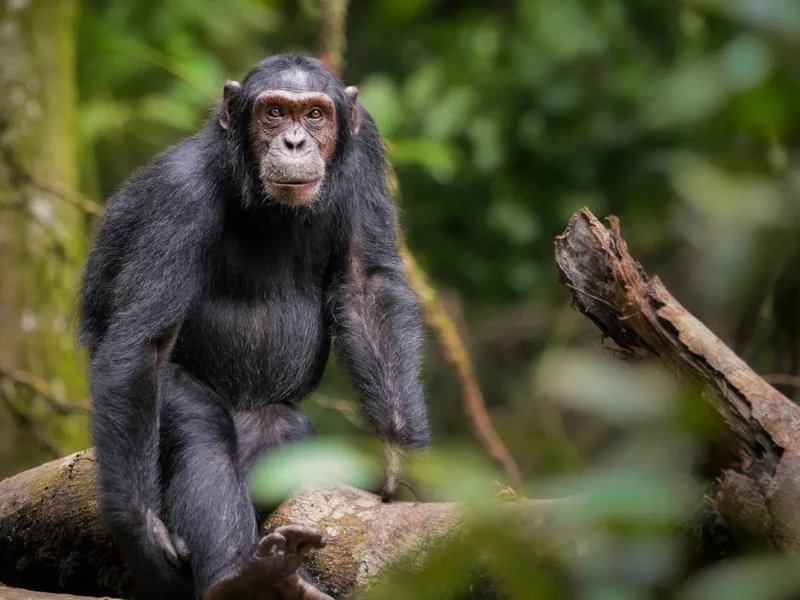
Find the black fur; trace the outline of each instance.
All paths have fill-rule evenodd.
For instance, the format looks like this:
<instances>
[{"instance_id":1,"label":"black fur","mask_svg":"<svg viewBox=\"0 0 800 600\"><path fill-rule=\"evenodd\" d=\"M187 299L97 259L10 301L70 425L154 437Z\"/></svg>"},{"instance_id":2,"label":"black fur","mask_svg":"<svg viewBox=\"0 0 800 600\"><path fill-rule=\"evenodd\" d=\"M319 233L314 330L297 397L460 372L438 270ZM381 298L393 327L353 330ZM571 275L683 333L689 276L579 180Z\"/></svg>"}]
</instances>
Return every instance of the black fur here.
<instances>
[{"instance_id":1,"label":"black fur","mask_svg":"<svg viewBox=\"0 0 800 600\"><path fill-rule=\"evenodd\" d=\"M256 521L246 485L256 457L277 445L312 434L306 415L292 404L313 390L321 378L332 340L361 397L368 417L380 437L406 447L425 447L429 434L420 379L420 330L417 303L405 280L398 248L395 209L386 188L383 146L373 121L361 106L359 132L351 134L351 113L343 86L317 59L283 55L262 61L247 75L230 106L230 129L220 127L218 106L200 132L164 152L130 178L110 200L84 272L81 291L81 342L89 348L93 411L92 434L98 457L102 515L131 567L144 597L179 597L181 583L144 525L146 512L152 509L172 532L184 537L192 553L193 592L197 596L252 553L257 537ZM291 89L296 84L325 92L335 101L339 138L318 198L307 207L289 208L269 202L246 138L253 100L263 89Z\"/></svg>"}]
</instances>

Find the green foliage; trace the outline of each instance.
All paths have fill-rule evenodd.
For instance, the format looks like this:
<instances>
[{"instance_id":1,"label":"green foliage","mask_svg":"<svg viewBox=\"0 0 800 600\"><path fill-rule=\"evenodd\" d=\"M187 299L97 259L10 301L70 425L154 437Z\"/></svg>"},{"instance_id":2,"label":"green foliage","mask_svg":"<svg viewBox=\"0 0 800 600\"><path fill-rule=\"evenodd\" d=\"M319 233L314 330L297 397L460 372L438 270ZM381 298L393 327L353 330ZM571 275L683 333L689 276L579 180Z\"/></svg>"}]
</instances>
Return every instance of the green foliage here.
<instances>
[{"instance_id":1,"label":"green foliage","mask_svg":"<svg viewBox=\"0 0 800 600\"><path fill-rule=\"evenodd\" d=\"M795 598L800 594L800 564L797 557L773 556L756 556L723 564L702 574L689 583L681 596L681 600L727 599L736 600L779 600Z\"/></svg>"},{"instance_id":2,"label":"green foliage","mask_svg":"<svg viewBox=\"0 0 800 600\"><path fill-rule=\"evenodd\" d=\"M254 499L262 504L269 505L277 504L285 498L301 489L304 484L321 484L332 481L368 489L377 489L380 485L380 464L371 456L342 441L320 440L297 444L283 448L264 459L253 474L251 485Z\"/></svg>"}]
</instances>

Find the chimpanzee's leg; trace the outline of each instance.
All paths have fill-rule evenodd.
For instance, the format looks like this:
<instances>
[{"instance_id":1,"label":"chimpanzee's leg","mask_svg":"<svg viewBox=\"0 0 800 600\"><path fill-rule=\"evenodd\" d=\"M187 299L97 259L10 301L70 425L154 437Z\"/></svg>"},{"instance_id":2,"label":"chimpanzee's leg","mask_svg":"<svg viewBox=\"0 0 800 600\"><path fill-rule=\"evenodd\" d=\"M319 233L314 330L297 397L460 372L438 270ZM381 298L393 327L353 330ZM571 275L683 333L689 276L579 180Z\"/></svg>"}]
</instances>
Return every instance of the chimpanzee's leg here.
<instances>
[{"instance_id":1,"label":"chimpanzee's leg","mask_svg":"<svg viewBox=\"0 0 800 600\"><path fill-rule=\"evenodd\" d=\"M239 600L244 597L274 600L332 600L330 596L317 589L300 567L302 555L312 549L324 547L322 536L316 530L294 525L281 527L262 539L252 557L213 585L205 600ZM313 428L310 421L302 410L288 403L266 405L258 409L234 413L234 421L237 433L237 444L240 478L246 482L259 458L285 444L301 440L313 436Z\"/></svg>"},{"instance_id":2,"label":"chimpanzee's leg","mask_svg":"<svg viewBox=\"0 0 800 600\"><path fill-rule=\"evenodd\" d=\"M238 472L236 430L232 416L225 401L175 365L168 365L160 384L162 459L166 524L171 532L182 537L191 552L191 567L195 593L198 598L216 581L236 570L254 554L258 540L257 523L245 480L240 477Z\"/></svg>"},{"instance_id":3,"label":"chimpanzee's leg","mask_svg":"<svg viewBox=\"0 0 800 600\"><path fill-rule=\"evenodd\" d=\"M300 408L288 403L267 404L257 409L235 413L233 418L237 434L237 451L239 470L242 480L247 482L259 458L285 444L302 440L313 436L313 425L307 416Z\"/></svg>"}]
</instances>

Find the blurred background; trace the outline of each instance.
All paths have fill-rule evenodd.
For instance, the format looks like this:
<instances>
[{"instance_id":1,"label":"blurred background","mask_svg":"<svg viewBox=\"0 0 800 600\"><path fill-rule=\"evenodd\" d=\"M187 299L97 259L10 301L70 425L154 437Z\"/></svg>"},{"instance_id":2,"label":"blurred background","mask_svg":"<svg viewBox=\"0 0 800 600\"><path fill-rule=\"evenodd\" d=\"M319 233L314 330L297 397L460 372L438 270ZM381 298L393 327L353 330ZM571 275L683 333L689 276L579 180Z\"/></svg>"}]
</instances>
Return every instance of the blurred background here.
<instances>
[{"instance_id":1,"label":"blurred background","mask_svg":"<svg viewBox=\"0 0 800 600\"><path fill-rule=\"evenodd\" d=\"M423 294L429 327L425 378L440 469L429 485L459 497L465 481L509 483L531 495L596 491L595 511L575 518L603 550L536 575L516 553L498 567L513 598L563 597L600 598L670 597L689 580L689 597L717 597L701 586L728 585L725 597L785 597L718 576L720 552L688 525L703 509L703 490L723 431L694 391L675 388L656 372L618 364L602 349L595 326L572 310L553 261L553 242L575 211L587 205L597 216L618 215L632 255L663 279L672 293L758 371L792 397L800 369L800 170L798 166L800 123L800 4L791 0L495 0L352 0L347 10L341 78L361 89L360 99L379 124L393 165L415 287ZM2 0L0 11L0 363L0 478L88 445L85 355L75 346L76 286L104 201L138 166L201 126L227 79L239 79L264 56L285 51L315 53L326 14L320 0ZM304 403L320 433L358 437L363 429L355 397L345 377L332 366L320 391ZM457 590L457 560L406 598Z\"/></svg>"}]
</instances>

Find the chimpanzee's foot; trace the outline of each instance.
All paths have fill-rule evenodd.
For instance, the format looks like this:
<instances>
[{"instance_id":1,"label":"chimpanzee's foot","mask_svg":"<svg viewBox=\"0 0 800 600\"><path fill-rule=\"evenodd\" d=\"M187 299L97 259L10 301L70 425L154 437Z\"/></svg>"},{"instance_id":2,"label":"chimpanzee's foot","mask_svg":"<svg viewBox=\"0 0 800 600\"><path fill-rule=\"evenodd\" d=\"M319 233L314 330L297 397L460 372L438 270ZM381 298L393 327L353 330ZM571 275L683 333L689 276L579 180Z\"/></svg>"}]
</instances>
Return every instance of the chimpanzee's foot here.
<instances>
[{"instance_id":1,"label":"chimpanzee's foot","mask_svg":"<svg viewBox=\"0 0 800 600\"><path fill-rule=\"evenodd\" d=\"M219 580L204 596L204 600L237 600L244 598L255 600L334 600L330 597L318 590L298 576L297 571L301 564L301 557L310 550L322 548L326 545L321 534L314 529L296 525L289 525L278 528L272 533L262 538L253 556L236 571Z\"/></svg>"}]
</instances>

